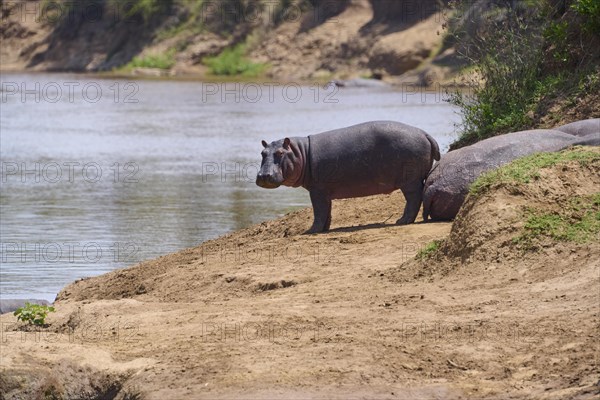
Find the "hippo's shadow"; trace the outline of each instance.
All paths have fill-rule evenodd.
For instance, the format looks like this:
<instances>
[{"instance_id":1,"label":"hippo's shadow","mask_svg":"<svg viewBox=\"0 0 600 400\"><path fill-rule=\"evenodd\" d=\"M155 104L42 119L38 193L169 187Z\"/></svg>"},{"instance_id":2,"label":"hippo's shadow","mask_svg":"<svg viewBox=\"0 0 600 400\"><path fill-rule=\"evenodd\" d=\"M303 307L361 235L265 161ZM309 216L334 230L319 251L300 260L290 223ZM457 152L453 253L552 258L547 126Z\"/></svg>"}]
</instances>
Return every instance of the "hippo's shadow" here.
<instances>
[{"instance_id":1,"label":"hippo's shadow","mask_svg":"<svg viewBox=\"0 0 600 400\"><path fill-rule=\"evenodd\" d=\"M398 225L394 223L373 223L369 224L347 227L339 227L331 229L327 232L322 233L344 233L355 232L365 230L380 229L388 227L401 226L408 226L406 225ZM419 221L409 225L433 224L442 222L432 221L426 222L424 221Z\"/></svg>"}]
</instances>

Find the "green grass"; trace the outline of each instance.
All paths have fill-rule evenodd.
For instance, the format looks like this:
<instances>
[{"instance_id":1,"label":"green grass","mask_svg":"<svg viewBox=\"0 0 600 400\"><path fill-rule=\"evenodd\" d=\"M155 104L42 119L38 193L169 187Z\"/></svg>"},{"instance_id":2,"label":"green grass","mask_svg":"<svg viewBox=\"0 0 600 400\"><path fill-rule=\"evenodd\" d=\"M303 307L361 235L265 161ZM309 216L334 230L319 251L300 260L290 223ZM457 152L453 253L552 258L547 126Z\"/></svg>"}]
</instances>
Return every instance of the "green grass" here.
<instances>
[{"instance_id":1,"label":"green grass","mask_svg":"<svg viewBox=\"0 0 600 400\"><path fill-rule=\"evenodd\" d=\"M175 52L172 50L164 54L160 54L148 55L144 57L136 57L124 67L124 69L141 68L153 68L162 69L166 70L171 68L175 64L174 55Z\"/></svg>"},{"instance_id":2,"label":"green grass","mask_svg":"<svg viewBox=\"0 0 600 400\"><path fill-rule=\"evenodd\" d=\"M435 240L427 244L421 249L419 251L415 257L416 259L420 260L424 260L430 258L434 253L438 251L443 241L441 240Z\"/></svg>"},{"instance_id":3,"label":"green grass","mask_svg":"<svg viewBox=\"0 0 600 400\"><path fill-rule=\"evenodd\" d=\"M513 242L519 244L526 249L530 249L535 248L534 242L543 237L548 237L558 241L565 241L579 243L588 243L596 240L600 231L600 192L590 196L579 196L572 198L569 205L558 212L545 213L530 209L525 212L526 221L523 232L518 236L513 238Z\"/></svg>"},{"instance_id":4,"label":"green grass","mask_svg":"<svg viewBox=\"0 0 600 400\"><path fill-rule=\"evenodd\" d=\"M267 65L259 63L253 63L245 57L246 47L244 44L240 44L234 47L226 49L220 54L214 57L207 57L203 59L203 63L208 66L210 71L213 75L228 76L235 76L239 75L247 77L256 77L262 74L267 69Z\"/></svg>"},{"instance_id":5,"label":"green grass","mask_svg":"<svg viewBox=\"0 0 600 400\"><path fill-rule=\"evenodd\" d=\"M138 15L142 17L145 22L147 22L154 18L166 18L168 12L172 6L173 0L130 0L126 1L116 0L110 0L108 4L114 9L119 10L120 14L128 18Z\"/></svg>"},{"instance_id":6,"label":"green grass","mask_svg":"<svg viewBox=\"0 0 600 400\"><path fill-rule=\"evenodd\" d=\"M541 169L568 162L575 161L582 165L586 165L592 162L600 160L600 153L587 150L583 148L576 148L571 150L565 150L560 152L546 153L539 153L519 159L502 167L484 174L477 179L470 187L470 195L479 195L484 193L492 187L497 185L521 183L528 183L535 179L539 178Z\"/></svg>"}]
</instances>

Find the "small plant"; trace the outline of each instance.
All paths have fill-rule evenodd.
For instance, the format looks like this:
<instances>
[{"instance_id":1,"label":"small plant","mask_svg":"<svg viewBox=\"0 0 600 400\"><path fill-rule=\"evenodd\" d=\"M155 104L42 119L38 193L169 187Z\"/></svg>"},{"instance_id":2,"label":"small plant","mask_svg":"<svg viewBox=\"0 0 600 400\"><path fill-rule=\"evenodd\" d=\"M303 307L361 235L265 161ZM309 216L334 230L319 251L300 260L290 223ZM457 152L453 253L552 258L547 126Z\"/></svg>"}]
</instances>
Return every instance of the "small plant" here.
<instances>
[{"instance_id":1,"label":"small plant","mask_svg":"<svg viewBox=\"0 0 600 400\"><path fill-rule=\"evenodd\" d=\"M162 54L148 55L144 57L134 57L132 61L128 64L127 64L126 68L153 68L167 70L171 68L175 64L174 55L174 50L169 50L166 54Z\"/></svg>"},{"instance_id":2,"label":"small plant","mask_svg":"<svg viewBox=\"0 0 600 400\"><path fill-rule=\"evenodd\" d=\"M256 77L263 73L266 68L266 64L254 63L252 62L245 57L246 47L243 43L236 46L223 50L220 54L214 57L207 57L203 59L203 63L208 66L212 74L217 75L233 76L240 75L247 77Z\"/></svg>"},{"instance_id":3,"label":"small plant","mask_svg":"<svg viewBox=\"0 0 600 400\"><path fill-rule=\"evenodd\" d=\"M31 325L41 326L45 325L45 319L49 312L54 312L55 308L50 306L34 304L26 302L24 307L18 308L13 314L17 316L17 320L27 322Z\"/></svg>"},{"instance_id":4,"label":"small plant","mask_svg":"<svg viewBox=\"0 0 600 400\"><path fill-rule=\"evenodd\" d=\"M547 43L553 43L554 49L552 53L553 58L558 61L567 62L570 54L568 47L568 22L564 21L553 22L547 26L544 32L544 37Z\"/></svg>"},{"instance_id":5,"label":"small plant","mask_svg":"<svg viewBox=\"0 0 600 400\"><path fill-rule=\"evenodd\" d=\"M442 242L442 240L435 240L427 244L421 249L419 251L416 256L417 260L422 260L430 258L434 253L438 251Z\"/></svg>"}]
</instances>

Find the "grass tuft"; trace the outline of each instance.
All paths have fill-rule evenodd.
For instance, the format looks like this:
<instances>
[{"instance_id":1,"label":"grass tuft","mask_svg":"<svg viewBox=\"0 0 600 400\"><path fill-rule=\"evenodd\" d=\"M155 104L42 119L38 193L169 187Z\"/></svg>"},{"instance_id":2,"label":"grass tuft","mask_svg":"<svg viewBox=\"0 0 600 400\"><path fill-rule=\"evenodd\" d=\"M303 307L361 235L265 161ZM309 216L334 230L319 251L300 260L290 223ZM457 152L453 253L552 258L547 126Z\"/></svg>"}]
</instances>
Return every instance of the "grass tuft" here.
<instances>
[{"instance_id":1,"label":"grass tuft","mask_svg":"<svg viewBox=\"0 0 600 400\"><path fill-rule=\"evenodd\" d=\"M543 237L548 237L558 241L565 241L583 244L597 240L597 236L600 232L600 192L590 196L577 196L571 199L569 206L562 209L558 212L541 212L531 209L527 209L525 213L526 222L524 227L524 231L518 236L513 238L513 242L519 244L525 249L535 249L535 241Z\"/></svg>"},{"instance_id":2,"label":"grass tuft","mask_svg":"<svg viewBox=\"0 0 600 400\"><path fill-rule=\"evenodd\" d=\"M421 249L419 251L415 257L418 260L423 260L431 258L439 249L443 241L444 240L435 240L427 244Z\"/></svg>"},{"instance_id":3,"label":"grass tuft","mask_svg":"<svg viewBox=\"0 0 600 400\"><path fill-rule=\"evenodd\" d=\"M581 165L586 165L592 162L600 160L600 153L587 150L583 148L573 148L575 149L549 153L540 153L525 157L492 171L486 173L480 176L470 187L470 195L479 195L486 192L491 188L497 185L521 183L528 183L540 177L540 169L547 168L556 165L572 161L576 161Z\"/></svg>"}]
</instances>

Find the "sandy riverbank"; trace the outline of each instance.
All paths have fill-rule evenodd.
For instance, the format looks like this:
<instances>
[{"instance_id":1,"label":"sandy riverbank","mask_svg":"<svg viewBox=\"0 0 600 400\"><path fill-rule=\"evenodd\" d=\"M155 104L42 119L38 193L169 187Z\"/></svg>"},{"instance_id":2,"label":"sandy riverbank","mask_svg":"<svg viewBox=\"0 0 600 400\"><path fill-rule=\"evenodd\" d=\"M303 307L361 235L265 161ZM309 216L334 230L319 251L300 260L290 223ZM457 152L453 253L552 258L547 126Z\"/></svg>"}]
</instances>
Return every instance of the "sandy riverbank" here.
<instances>
[{"instance_id":1,"label":"sandy riverbank","mask_svg":"<svg viewBox=\"0 0 600 400\"><path fill-rule=\"evenodd\" d=\"M540 171L540 177L527 185L497 188L478 198L469 200L456 222L392 226L404 204L400 194L334 202L332 232L316 235L300 235L311 224L311 210L303 210L149 262L71 284L60 293L48 321L50 326L39 332L22 332L11 314L1 316L3 331L0 381L5 399L45 398L95 398L136 399L243 398L592 398L598 394L599 258L598 242L558 242L545 238L534 252L521 249L512 239L522 231L521 213L529 207L539 210L560 208L574 197L600 193L600 157L585 167L573 162ZM419 261L413 257L431 241L449 237L441 251Z\"/></svg>"}]
</instances>

